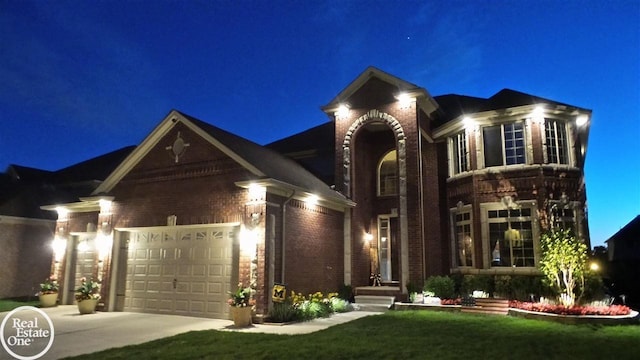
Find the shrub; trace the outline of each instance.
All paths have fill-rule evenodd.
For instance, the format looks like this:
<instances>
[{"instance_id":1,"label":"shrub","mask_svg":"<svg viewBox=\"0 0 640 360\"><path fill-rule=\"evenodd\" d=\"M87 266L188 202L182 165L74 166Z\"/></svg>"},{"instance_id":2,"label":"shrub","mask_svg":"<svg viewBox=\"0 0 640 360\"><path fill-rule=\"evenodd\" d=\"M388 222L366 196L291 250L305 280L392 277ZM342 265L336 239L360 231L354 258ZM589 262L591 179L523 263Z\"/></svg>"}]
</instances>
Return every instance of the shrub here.
<instances>
[{"instance_id":1,"label":"shrub","mask_svg":"<svg viewBox=\"0 0 640 360\"><path fill-rule=\"evenodd\" d=\"M353 289L351 285L342 284L339 289L337 297L341 299L345 300L349 302L353 302Z\"/></svg>"},{"instance_id":2,"label":"shrub","mask_svg":"<svg viewBox=\"0 0 640 360\"><path fill-rule=\"evenodd\" d=\"M493 278L489 275L464 275L463 280L462 278L461 293L463 295L468 295L473 293L473 291L482 291L488 293L493 293Z\"/></svg>"},{"instance_id":3,"label":"shrub","mask_svg":"<svg viewBox=\"0 0 640 360\"><path fill-rule=\"evenodd\" d=\"M588 302L603 299L605 295L603 282L601 276L590 271L585 273L584 284L584 290L583 295L582 302Z\"/></svg>"},{"instance_id":4,"label":"shrub","mask_svg":"<svg viewBox=\"0 0 640 360\"><path fill-rule=\"evenodd\" d=\"M497 275L494 279L494 296L503 298L512 299L511 276L509 275Z\"/></svg>"},{"instance_id":5,"label":"shrub","mask_svg":"<svg viewBox=\"0 0 640 360\"><path fill-rule=\"evenodd\" d=\"M350 302L341 298L337 297L334 297L330 299L331 305L332 310L337 313L342 313L352 311L352 306Z\"/></svg>"},{"instance_id":6,"label":"shrub","mask_svg":"<svg viewBox=\"0 0 640 360\"><path fill-rule=\"evenodd\" d=\"M450 299L455 297L455 285L454 280L446 276L430 276L425 282L424 291L428 291L433 292L435 296L441 298Z\"/></svg>"},{"instance_id":7,"label":"shrub","mask_svg":"<svg viewBox=\"0 0 640 360\"><path fill-rule=\"evenodd\" d=\"M288 322L296 320L298 316L297 311L289 301L287 301L280 303L274 303L272 308L270 310L268 316L270 321L275 322Z\"/></svg>"}]
</instances>

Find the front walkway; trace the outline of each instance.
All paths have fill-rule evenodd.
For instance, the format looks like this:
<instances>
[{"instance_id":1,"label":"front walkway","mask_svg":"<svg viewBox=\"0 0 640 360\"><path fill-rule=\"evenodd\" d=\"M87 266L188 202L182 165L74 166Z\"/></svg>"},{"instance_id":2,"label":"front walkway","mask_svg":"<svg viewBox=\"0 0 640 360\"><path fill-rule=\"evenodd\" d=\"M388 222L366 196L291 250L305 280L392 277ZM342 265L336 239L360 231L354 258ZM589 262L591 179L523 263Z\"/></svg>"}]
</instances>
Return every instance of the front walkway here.
<instances>
[{"instance_id":1,"label":"front walkway","mask_svg":"<svg viewBox=\"0 0 640 360\"><path fill-rule=\"evenodd\" d=\"M373 312L353 311L348 313L336 314L328 318L279 326L275 325L258 324L247 328L237 329L230 320L224 320L168 315L149 314L126 312L99 312L87 315L79 315L76 305L65 305L52 308L42 308L52 320L55 332L54 342L51 348L43 358L48 359L54 359L91 353L111 348L142 343L190 331L207 330L236 331L258 333L283 334L305 334L325 329L331 326L351 321L361 317L378 314ZM0 346L0 359L6 359L10 358L4 349ZM0 322L4 319L8 312L0 313Z\"/></svg>"}]
</instances>

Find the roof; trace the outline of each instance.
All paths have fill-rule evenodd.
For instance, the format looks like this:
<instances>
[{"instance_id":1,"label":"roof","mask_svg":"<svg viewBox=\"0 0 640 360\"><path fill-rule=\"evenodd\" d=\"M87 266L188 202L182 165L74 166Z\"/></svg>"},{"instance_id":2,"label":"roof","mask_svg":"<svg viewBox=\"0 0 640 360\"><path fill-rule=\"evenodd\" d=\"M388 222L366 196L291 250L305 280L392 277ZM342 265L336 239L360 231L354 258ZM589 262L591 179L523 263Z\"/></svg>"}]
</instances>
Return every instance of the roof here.
<instances>
[{"instance_id":1,"label":"roof","mask_svg":"<svg viewBox=\"0 0 640 360\"><path fill-rule=\"evenodd\" d=\"M108 194L116 185L140 161L177 123L182 123L252 173L260 181L266 182L279 189L284 189L288 191L298 190L319 196L321 200L341 203L341 206L352 204L347 198L332 189L324 182L293 160L267 147L258 144L189 115L173 109L129 156L95 189L92 195Z\"/></svg>"},{"instance_id":2,"label":"roof","mask_svg":"<svg viewBox=\"0 0 640 360\"><path fill-rule=\"evenodd\" d=\"M575 106L513 90L505 88L488 98L473 97L464 95L451 94L435 96L434 99L440 107L440 117L436 127L465 114L470 114L487 111L512 108L521 106L541 104L545 104L573 109L587 110Z\"/></svg>"},{"instance_id":3,"label":"roof","mask_svg":"<svg viewBox=\"0 0 640 360\"><path fill-rule=\"evenodd\" d=\"M335 164L335 124L332 120L307 130L276 141L264 146L292 159L301 165L307 170L329 185L333 184L334 180Z\"/></svg>"},{"instance_id":4,"label":"roof","mask_svg":"<svg viewBox=\"0 0 640 360\"><path fill-rule=\"evenodd\" d=\"M57 171L49 171L17 165L10 165L5 174L0 174L0 214L4 215L30 218L49 219L55 219L55 214L41 209L40 206L47 204L65 203L75 201L80 197L89 195L107 176L135 147L129 146L82 162Z\"/></svg>"},{"instance_id":5,"label":"roof","mask_svg":"<svg viewBox=\"0 0 640 360\"><path fill-rule=\"evenodd\" d=\"M186 114L179 112L179 113L205 131L223 144L240 157L252 165L263 173L265 178L269 178L298 187L323 197L346 199L343 195L333 190L329 186L298 163L268 147L259 145L251 141L207 123Z\"/></svg>"}]
</instances>

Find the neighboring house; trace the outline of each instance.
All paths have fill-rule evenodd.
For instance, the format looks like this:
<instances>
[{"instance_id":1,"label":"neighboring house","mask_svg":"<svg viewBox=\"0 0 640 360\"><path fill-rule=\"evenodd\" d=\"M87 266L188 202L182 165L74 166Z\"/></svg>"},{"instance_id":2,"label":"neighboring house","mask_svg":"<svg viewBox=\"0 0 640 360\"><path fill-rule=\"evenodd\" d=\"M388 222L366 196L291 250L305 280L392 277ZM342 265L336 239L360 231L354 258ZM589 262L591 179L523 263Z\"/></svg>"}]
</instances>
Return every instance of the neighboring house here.
<instances>
[{"instance_id":1,"label":"neighboring house","mask_svg":"<svg viewBox=\"0 0 640 360\"><path fill-rule=\"evenodd\" d=\"M541 232L552 226L570 227L589 244L583 168L591 111L506 89L487 99L457 95L431 96L426 90L370 66L322 109L331 121L264 147L180 112L173 110L95 189L71 201L50 203L42 209L57 210L54 271L66 287L62 303L73 302L73 288L81 276L94 276L102 281L103 309L152 312L228 318L227 295L239 282L254 287L258 314L265 314L270 305L272 285L282 283L295 292L335 291L344 284L360 287L370 286L372 274L378 274L389 293L403 297L408 283L422 284L428 276L443 274L538 274Z\"/></svg>"},{"instance_id":2,"label":"neighboring house","mask_svg":"<svg viewBox=\"0 0 640 360\"><path fill-rule=\"evenodd\" d=\"M640 214L631 221L606 241L608 249L609 263L609 273L612 283L612 291L617 295L625 295L625 301L636 306L640 305Z\"/></svg>"},{"instance_id":3,"label":"neighboring house","mask_svg":"<svg viewBox=\"0 0 640 360\"><path fill-rule=\"evenodd\" d=\"M129 147L56 171L46 171L11 164L4 173L0 174L0 299L34 296L39 290L39 286L52 272L52 241L55 230L56 214L39 208L42 204L71 202L92 191L134 147Z\"/></svg>"}]
</instances>

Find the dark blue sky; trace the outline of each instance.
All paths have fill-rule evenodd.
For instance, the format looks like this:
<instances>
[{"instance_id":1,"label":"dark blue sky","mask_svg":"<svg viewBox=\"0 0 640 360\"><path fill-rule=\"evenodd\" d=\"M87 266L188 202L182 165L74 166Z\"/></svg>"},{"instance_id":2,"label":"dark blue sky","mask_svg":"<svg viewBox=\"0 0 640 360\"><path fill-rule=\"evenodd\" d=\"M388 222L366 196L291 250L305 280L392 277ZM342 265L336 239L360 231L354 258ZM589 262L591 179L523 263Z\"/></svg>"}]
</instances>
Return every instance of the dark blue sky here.
<instances>
[{"instance_id":1,"label":"dark blue sky","mask_svg":"<svg viewBox=\"0 0 640 360\"><path fill-rule=\"evenodd\" d=\"M172 107L262 144L287 136L328 120L320 109L370 64L427 89L433 96L451 93L487 97L505 87L593 110L586 169L590 228L593 244L597 246L640 213L640 162L637 149L640 138L640 0L576 1L210 1L44 1L0 0L0 170L12 163L51 170L59 169L124 146L140 143Z\"/></svg>"}]
</instances>

